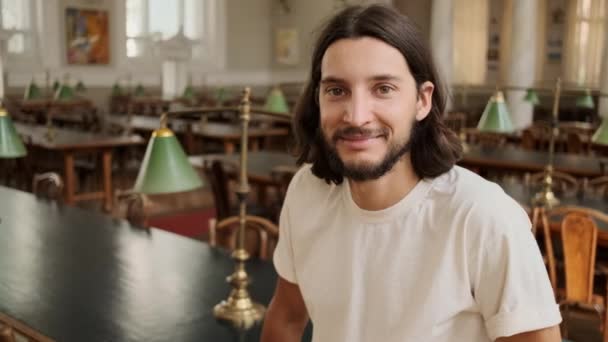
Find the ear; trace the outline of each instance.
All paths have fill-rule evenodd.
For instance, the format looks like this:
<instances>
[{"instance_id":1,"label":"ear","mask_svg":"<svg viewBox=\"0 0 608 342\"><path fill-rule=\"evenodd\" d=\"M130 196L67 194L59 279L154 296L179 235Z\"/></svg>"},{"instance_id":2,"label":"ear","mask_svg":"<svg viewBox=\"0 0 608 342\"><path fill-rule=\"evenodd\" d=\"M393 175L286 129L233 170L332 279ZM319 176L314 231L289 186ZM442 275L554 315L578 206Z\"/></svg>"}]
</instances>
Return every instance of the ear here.
<instances>
[{"instance_id":1,"label":"ear","mask_svg":"<svg viewBox=\"0 0 608 342\"><path fill-rule=\"evenodd\" d=\"M418 96L416 106L417 111L415 116L417 121L422 121L429 114L432 107L432 99L434 88L433 83L429 81L425 81L419 88L418 92Z\"/></svg>"}]
</instances>

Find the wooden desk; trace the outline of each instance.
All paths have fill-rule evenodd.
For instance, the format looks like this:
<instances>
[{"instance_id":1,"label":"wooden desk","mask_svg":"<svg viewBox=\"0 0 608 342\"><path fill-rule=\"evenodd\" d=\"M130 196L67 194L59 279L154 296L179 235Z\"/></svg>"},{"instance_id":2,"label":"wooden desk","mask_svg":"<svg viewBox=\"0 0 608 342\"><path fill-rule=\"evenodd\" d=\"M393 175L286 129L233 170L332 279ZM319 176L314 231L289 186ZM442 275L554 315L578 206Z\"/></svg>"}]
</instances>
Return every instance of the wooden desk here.
<instances>
[{"instance_id":1,"label":"wooden desk","mask_svg":"<svg viewBox=\"0 0 608 342\"><path fill-rule=\"evenodd\" d=\"M191 151L192 139L196 137L209 140L218 140L223 144L225 153L232 154L236 150L235 146L240 143L241 135L241 128L240 124L209 122L202 124L197 120L193 120L174 118L170 118L168 124L173 131L178 134L182 134L186 136L186 149ZM109 124L142 132L151 132L160 127L160 117L149 117L136 115L131 117L131 121L126 117L111 116L105 121ZM285 137L289 135L289 129L282 127L250 127L248 128L249 143L252 150L258 150L260 145L260 140L272 137Z\"/></svg>"},{"instance_id":2,"label":"wooden desk","mask_svg":"<svg viewBox=\"0 0 608 342\"><path fill-rule=\"evenodd\" d=\"M284 167L291 170L295 173L298 169L296 165L296 158L288 153L269 151L253 151L248 153L248 177L251 182L263 185L277 185L275 180L272 179L272 171L279 167ZM189 160L192 165L197 168L202 169L206 162L210 162L214 160L219 160L223 162L228 166L227 171L235 177L237 173L240 162L240 155L216 154L207 154L205 155L190 156Z\"/></svg>"},{"instance_id":3,"label":"wooden desk","mask_svg":"<svg viewBox=\"0 0 608 342\"><path fill-rule=\"evenodd\" d=\"M548 161L550 155L546 152L526 150L521 148L511 147L502 147L498 148L469 145L469 149L464 155L462 160L457 163L460 165L469 168L494 169L503 171L534 172L543 171ZM554 168L559 171L571 174L576 177L587 177L591 178L600 176L604 173L600 162L597 157L585 156L563 153L555 153Z\"/></svg>"},{"instance_id":4,"label":"wooden desk","mask_svg":"<svg viewBox=\"0 0 608 342\"><path fill-rule=\"evenodd\" d=\"M64 161L65 199L69 205L81 200L104 199L104 209L108 211L112 210L112 156L113 148L145 144L145 140L139 136L134 135L128 136L113 136L91 133L87 133L64 129L54 128L55 135L52 140L47 139L48 128L42 126L28 125L16 123L16 129L23 138L26 145L37 147L49 151L62 153ZM101 152L103 164L103 191L97 192L76 194L76 181L74 163L75 154L96 152Z\"/></svg>"},{"instance_id":5,"label":"wooden desk","mask_svg":"<svg viewBox=\"0 0 608 342\"><path fill-rule=\"evenodd\" d=\"M68 342L144 341L149 342L179 341L184 342L259 341L260 328L256 327L248 332L237 332L216 322L212 314L212 307L227 297L230 289L224 278L233 271L233 263L226 252L211 248L205 243L156 229L143 230L104 215L74 207L60 207L36 198L31 194L0 187L0 312L17 320L55 341ZM249 287L251 297L267 306L274 290L276 275L272 264L258 260L249 260L246 267L253 281ZM304 341L310 341L309 330Z\"/></svg>"}]
</instances>

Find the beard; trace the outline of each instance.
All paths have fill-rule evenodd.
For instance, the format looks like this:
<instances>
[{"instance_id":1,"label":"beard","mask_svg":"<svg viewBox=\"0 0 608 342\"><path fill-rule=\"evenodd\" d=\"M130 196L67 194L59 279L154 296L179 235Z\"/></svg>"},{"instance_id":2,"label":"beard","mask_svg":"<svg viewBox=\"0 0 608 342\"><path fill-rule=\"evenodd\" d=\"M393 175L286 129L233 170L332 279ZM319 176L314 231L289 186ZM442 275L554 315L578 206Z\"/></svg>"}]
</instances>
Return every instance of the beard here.
<instances>
[{"instance_id":1,"label":"beard","mask_svg":"<svg viewBox=\"0 0 608 342\"><path fill-rule=\"evenodd\" d=\"M355 163L345 163L340 157L336 147L336 142L344 136L353 135L368 137L378 137L386 139L388 135L388 129L382 128L374 130L351 126L340 129L332 136L331 141L323 134L322 140L330 169L334 172L346 178L359 182L379 179L391 170L397 162L403 158L411 149L412 139L416 133L417 123L414 123L410 136L400 141L394 141L389 143L388 149L381 161L375 163L371 162Z\"/></svg>"}]
</instances>

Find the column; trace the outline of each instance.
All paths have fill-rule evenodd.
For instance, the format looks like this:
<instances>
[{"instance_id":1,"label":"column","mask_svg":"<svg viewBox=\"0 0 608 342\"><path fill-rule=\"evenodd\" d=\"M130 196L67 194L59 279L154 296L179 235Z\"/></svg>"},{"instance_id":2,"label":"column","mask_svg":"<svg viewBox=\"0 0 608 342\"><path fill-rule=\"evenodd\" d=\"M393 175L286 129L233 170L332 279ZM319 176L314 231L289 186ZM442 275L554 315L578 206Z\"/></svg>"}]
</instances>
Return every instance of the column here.
<instances>
[{"instance_id":1,"label":"column","mask_svg":"<svg viewBox=\"0 0 608 342\"><path fill-rule=\"evenodd\" d=\"M538 8L538 0L512 0L512 18L511 49L510 60L508 64L507 85L512 86L526 88L534 84L536 58L536 19ZM525 128L531 124L533 119L533 105L523 100L525 93L525 89L520 89L516 90L508 89L506 92L506 99L507 103L515 129L521 129Z\"/></svg>"},{"instance_id":2,"label":"column","mask_svg":"<svg viewBox=\"0 0 608 342\"><path fill-rule=\"evenodd\" d=\"M435 64L446 87L451 90L452 71L453 63L453 44L452 40L453 32L453 0L433 0L431 10L430 45ZM448 103L446 104L447 110L451 109L451 102L448 97Z\"/></svg>"},{"instance_id":3,"label":"column","mask_svg":"<svg viewBox=\"0 0 608 342\"><path fill-rule=\"evenodd\" d=\"M601 72L599 88L600 86L600 93L604 94L608 94L608 24L607 22L604 32L604 40ZM598 113L599 117L603 120L608 117L608 97L600 96L598 103Z\"/></svg>"}]
</instances>

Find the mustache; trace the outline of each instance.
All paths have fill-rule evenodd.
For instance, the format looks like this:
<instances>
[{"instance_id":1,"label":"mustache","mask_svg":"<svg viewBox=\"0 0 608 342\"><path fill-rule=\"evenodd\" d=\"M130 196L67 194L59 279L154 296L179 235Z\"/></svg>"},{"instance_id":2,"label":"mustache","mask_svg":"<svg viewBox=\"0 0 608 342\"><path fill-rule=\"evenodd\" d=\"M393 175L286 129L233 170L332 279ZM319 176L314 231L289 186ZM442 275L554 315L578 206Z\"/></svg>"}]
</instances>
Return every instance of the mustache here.
<instances>
[{"instance_id":1,"label":"mustache","mask_svg":"<svg viewBox=\"0 0 608 342\"><path fill-rule=\"evenodd\" d=\"M375 128L376 129L351 126L348 126L337 129L333 134L332 139L334 143L341 139L357 138L361 138L365 139L368 138L372 138L380 136L388 136L389 132L389 129L385 127Z\"/></svg>"}]
</instances>

